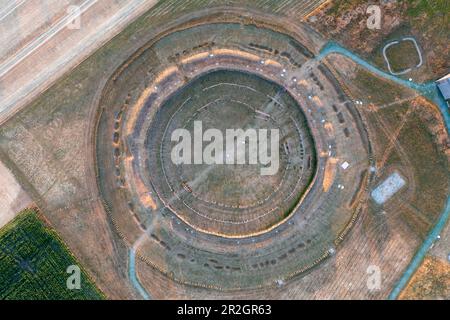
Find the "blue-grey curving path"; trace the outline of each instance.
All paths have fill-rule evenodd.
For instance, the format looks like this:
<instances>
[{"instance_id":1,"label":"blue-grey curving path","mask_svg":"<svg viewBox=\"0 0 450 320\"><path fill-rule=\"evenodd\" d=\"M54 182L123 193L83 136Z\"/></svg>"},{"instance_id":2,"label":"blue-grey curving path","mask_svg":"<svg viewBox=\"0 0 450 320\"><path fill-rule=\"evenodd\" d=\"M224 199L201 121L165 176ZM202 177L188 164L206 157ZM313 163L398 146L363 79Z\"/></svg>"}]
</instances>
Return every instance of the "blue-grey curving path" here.
<instances>
[{"instance_id":1,"label":"blue-grey curving path","mask_svg":"<svg viewBox=\"0 0 450 320\"><path fill-rule=\"evenodd\" d=\"M150 300L151 298L147 291L146 290L141 284L136 275L135 266L136 257L135 256L135 248L133 247L129 249L129 262L128 266L129 270L129 278L134 288L137 290L144 300Z\"/></svg>"}]
</instances>

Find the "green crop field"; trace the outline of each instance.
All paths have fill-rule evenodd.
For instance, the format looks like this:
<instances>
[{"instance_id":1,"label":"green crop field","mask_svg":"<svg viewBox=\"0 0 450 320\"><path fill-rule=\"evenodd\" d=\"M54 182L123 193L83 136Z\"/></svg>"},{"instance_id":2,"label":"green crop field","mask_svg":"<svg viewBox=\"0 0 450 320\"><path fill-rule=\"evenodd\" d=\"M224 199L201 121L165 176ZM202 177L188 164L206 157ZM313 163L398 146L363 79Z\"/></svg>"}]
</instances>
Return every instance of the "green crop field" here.
<instances>
[{"instance_id":1,"label":"green crop field","mask_svg":"<svg viewBox=\"0 0 450 320\"><path fill-rule=\"evenodd\" d=\"M72 265L79 265L73 256L56 233L47 227L38 217L36 211L28 209L23 212L11 222L0 230L0 299L26 299L30 300L37 299L55 300L84 299L103 299L104 296L87 276L85 272L81 271L80 289L68 289L66 283L71 274L66 272L68 267Z\"/></svg>"}]
</instances>

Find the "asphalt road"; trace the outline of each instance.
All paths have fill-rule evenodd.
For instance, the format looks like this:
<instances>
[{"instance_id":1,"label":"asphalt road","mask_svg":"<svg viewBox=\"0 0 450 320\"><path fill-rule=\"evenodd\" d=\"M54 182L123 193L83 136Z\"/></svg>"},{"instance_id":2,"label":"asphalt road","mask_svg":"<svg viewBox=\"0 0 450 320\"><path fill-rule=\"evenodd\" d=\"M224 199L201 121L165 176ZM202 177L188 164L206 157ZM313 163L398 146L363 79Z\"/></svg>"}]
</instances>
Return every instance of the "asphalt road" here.
<instances>
[{"instance_id":1,"label":"asphalt road","mask_svg":"<svg viewBox=\"0 0 450 320\"><path fill-rule=\"evenodd\" d=\"M16 0L5 4L1 2L4 6L0 8L0 30L10 30L9 33L21 38L13 43L19 43L20 47L11 47L9 55L4 51L0 57L0 125L47 88L63 74L77 65L102 45L122 30L130 22L156 4L158 0L69 0L58 2L50 0L43 1L27 0ZM73 22L74 14L68 11L69 5L77 5L80 13L81 28L77 29L67 28ZM30 19L39 21L40 25L32 25ZM36 19L47 14L52 18Z\"/></svg>"}]
</instances>

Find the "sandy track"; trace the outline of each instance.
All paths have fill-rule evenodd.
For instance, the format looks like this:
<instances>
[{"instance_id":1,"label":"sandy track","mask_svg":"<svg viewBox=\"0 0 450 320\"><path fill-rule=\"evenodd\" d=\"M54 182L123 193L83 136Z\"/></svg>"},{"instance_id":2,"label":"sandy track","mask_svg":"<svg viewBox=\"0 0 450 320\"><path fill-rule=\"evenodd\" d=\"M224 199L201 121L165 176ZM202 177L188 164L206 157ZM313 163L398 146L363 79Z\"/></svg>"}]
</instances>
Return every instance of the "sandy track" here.
<instances>
[{"instance_id":1,"label":"sandy track","mask_svg":"<svg viewBox=\"0 0 450 320\"><path fill-rule=\"evenodd\" d=\"M119 32L132 20L156 4L158 0L47 0L43 1L27 0L16 0L8 3L0 2L0 25L2 45L0 49L0 124L6 120L48 87L59 77L82 61L99 47ZM73 21L73 15L68 12L69 5L77 5L80 9L81 29L71 29L66 26Z\"/></svg>"}]
</instances>

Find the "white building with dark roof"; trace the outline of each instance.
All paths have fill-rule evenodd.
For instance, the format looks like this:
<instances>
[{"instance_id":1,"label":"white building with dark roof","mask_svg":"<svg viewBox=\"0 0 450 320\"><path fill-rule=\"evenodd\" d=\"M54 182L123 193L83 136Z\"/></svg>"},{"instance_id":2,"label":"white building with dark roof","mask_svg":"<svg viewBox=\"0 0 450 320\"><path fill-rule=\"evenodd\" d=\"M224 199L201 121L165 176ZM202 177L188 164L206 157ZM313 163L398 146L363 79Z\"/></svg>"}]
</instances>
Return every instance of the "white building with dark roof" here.
<instances>
[{"instance_id":1,"label":"white building with dark roof","mask_svg":"<svg viewBox=\"0 0 450 320\"><path fill-rule=\"evenodd\" d=\"M447 75L440 79L436 81L436 83L439 89L445 100L449 100L450 98L450 74L447 74Z\"/></svg>"}]
</instances>

